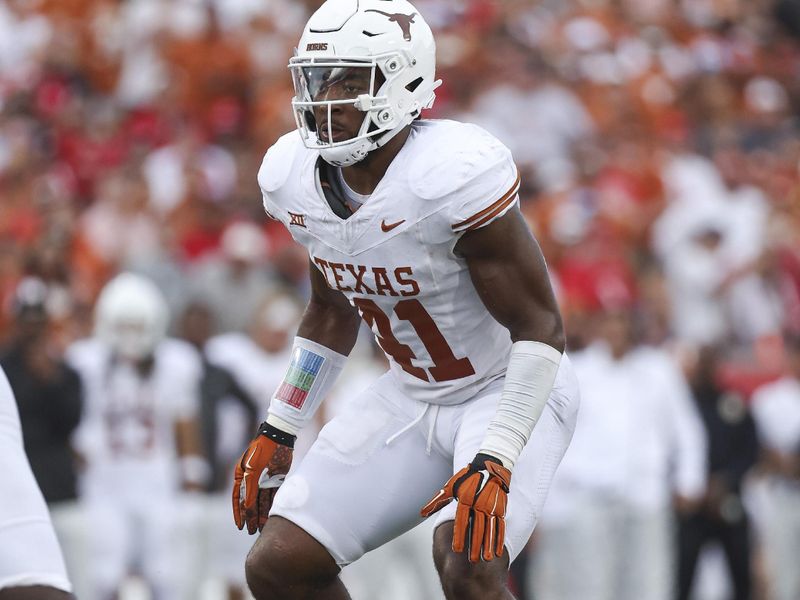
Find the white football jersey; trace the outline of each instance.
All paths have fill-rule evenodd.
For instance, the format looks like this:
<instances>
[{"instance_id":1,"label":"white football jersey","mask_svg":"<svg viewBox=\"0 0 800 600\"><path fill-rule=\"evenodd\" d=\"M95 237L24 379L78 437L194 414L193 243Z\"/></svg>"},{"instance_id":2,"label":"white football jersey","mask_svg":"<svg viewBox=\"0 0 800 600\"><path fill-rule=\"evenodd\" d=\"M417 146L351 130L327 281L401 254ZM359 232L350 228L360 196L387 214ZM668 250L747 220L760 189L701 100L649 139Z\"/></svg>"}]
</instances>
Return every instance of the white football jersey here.
<instances>
[{"instance_id":1,"label":"white football jersey","mask_svg":"<svg viewBox=\"0 0 800 600\"><path fill-rule=\"evenodd\" d=\"M83 380L85 397L83 420L76 434L76 447L86 457L90 473L98 476L119 474L122 466L136 473L141 469L156 473L157 477L170 478L175 467L176 447L174 428L176 421L194 417L199 407L199 387L202 374L202 364L198 353L192 346L179 340L167 339L159 344L155 353L155 363L151 375L143 377L127 362L115 361L108 346L96 338L76 342L68 350L66 356L70 365L77 370Z\"/></svg>"},{"instance_id":2,"label":"white football jersey","mask_svg":"<svg viewBox=\"0 0 800 600\"><path fill-rule=\"evenodd\" d=\"M506 371L511 345L510 333L488 313L471 281L466 262L452 253L461 233L486 225L507 212L518 202L519 175L508 148L478 126L443 120L414 121L410 136L371 196L358 211L345 219L336 215L324 197L318 171L319 153L305 148L296 131L283 136L266 153L258 177L268 215L283 222L295 240L307 248L311 259L331 288L340 290L361 313L390 361L390 368L410 397L425 402L450 405L461 403Z\"/></svg>"}]
</instances>

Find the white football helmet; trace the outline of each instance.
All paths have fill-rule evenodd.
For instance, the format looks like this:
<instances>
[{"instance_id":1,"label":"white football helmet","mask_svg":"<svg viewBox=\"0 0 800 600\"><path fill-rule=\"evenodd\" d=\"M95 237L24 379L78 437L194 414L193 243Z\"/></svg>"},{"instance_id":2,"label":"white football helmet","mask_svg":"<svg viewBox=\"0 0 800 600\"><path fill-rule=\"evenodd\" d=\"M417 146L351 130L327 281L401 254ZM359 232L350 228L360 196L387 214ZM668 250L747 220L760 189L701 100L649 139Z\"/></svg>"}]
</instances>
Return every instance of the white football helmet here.
<instances>
[{"instance_id":1,"label":"white football helmet","mask_svg":"<svg viewBox=\"0 0 800 600\"><path fill-rule=\"evenodd\" d=\"M335 166L349 166L365 158L369 152L384 145L419 115L422 110L432 106L435 99L434 91L442 82L435 80L435 42L430 28L415 7L405 0L327 0L312 16L306 26L294 56L289 63L295 88L292 104L298 129L306 147L318 150L325 161ZM335 142L332 124L332 107L338 104L351 104L366 114L357 136ZM314 107L326 107L327 119L319 129L314 114ZM379 72L384 80L376 91ZM352 76L359 84L346 83Z\"/></svg>"},{"instance_id":2,"label":"white football helmet","mask_svg":"<svg viewBox=\"0 0 800 600\"><path fill-rule=\"evenodd\" d=\"M95 320L95 333L102 340L117 354L130 360L138 361L150 356L166 334L169 315L169 310L165 298L153 282L146 278L132 273L122 273L109 282L102 291L97 302Z\"/></svg>"}]
</instances>

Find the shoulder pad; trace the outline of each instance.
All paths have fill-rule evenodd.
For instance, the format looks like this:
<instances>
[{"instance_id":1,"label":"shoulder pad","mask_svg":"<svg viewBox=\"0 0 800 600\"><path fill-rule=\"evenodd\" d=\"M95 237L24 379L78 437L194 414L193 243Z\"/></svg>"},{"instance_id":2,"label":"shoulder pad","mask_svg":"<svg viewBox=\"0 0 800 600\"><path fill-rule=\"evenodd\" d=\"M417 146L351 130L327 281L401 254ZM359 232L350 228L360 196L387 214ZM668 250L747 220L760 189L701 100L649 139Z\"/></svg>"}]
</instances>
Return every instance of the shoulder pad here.
<instances>
[{"instance_id":1,"label":"shoulder pad","mask_svg":"<svg viewBox=\"0 0 800 600\"><path fill-rule=\"evenodd\" d=\"M434 121L420 129L419 135L420 149L410 164L409 173L409 185L412 191L421 198L428 200L445 197L464 187L501 163L512 160L509 150L496 138L478 126L454 121Z\"/></svg>"},{"instance_id":2,"label":"shoulder pad","mask_svg":"<svg viewBox=\"0 0 800 600\"><path fill-rule=\"evenodd\" d=\"M303 147L297 131L292 131L279 138L268 150L265 155L258 173L258 184L264 192L273 192L281 188L286 182L290 174L297 155L298 146Z\"/></svg>"}]
</instances>

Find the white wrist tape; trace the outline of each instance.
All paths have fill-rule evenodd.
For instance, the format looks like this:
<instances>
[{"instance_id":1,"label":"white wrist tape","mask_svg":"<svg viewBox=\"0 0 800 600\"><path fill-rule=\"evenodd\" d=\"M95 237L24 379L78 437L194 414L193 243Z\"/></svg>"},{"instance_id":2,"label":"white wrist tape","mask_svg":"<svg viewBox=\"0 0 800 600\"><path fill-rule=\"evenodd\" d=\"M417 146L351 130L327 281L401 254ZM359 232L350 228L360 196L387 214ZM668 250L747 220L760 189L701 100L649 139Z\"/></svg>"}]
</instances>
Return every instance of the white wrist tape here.
<instances>
[{"instance_id":1,"label":"white wrist tape","mask_svg":"<svg viewBox=\"0 0 800 600\"><path fill-rule=\"evenodd\" d=\"M513 344L503 390L496 414L490 423L479 452L491 454L502 460L504 467L511 469L528 441L550 395L563 353L546 344L533 341L520 341Z\"/></svg>"},{"instance_id":2,"label":"white wrist tape","mask_svg":"<svg viewBox=\"0 0 800 600\"><path fill-rule=\"evenodd\" d=\"M267 420L268 423L292 435L296 435L313 416L322 401L329 392L346 362L347 357L308 339L296 337L292 351L292 357L283 382L273 396L270 403Z\"/></svg>"}]
</instances>

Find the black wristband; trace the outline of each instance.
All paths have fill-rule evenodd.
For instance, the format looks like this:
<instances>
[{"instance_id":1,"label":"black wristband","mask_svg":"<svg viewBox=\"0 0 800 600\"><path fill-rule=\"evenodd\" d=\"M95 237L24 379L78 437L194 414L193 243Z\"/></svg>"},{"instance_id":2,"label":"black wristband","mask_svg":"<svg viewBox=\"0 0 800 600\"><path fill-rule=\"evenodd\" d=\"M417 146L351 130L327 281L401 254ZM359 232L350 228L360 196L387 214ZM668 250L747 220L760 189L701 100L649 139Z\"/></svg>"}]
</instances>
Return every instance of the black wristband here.
<instances>
[{"instance_id":1,"label":"black wristband","mask_svg":"<svg viewBox=\"0 0 800 600\"><path fill-rule=\"evenodd\" d=\"M473 460L471 464L471 468L477 471L483 470L485 467L485 462L488 461L493 462L503 467L502 461L498 458L494 456L488 454L482 453L478 453Z\"/></svg>"},{"instance_id":2,"label":"black wristband","mask_svg":"<svg viewBox=\"0 0 800 600\"><path fill-rule=\"evenodd\" d=\"M262 435L282 445L293 448L297 436L289 434L271 425L265 421L259 426L258 435Z\"/></svg>"}]
</instances>

